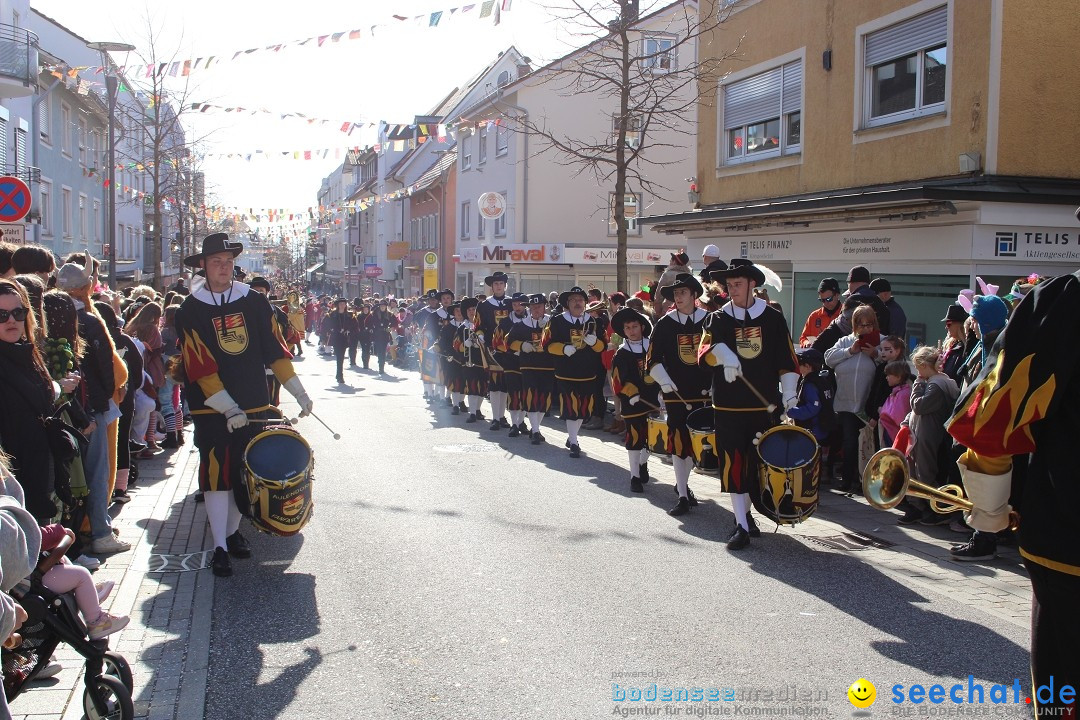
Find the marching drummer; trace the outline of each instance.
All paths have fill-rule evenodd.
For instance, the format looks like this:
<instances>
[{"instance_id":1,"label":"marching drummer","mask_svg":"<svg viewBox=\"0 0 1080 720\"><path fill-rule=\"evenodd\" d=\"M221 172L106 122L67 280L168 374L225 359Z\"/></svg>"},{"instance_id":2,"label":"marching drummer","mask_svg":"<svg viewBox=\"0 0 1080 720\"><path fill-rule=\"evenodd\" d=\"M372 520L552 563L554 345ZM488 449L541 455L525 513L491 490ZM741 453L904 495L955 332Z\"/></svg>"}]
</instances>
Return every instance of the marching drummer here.
<instances>
[{"instance_id":1,"label":"marching drummer","mask_svg":"<svg viewBox=\"0 0 1080 720\"><path fill-rule=\"evenodd\" d=\"M233 278L233 259L242 252L243 244L230 242L226 233L214 233L203 240L201 251L184 259L185 265L202 271L193 277L191 292L176 313L175 324L185 377L185 390L195 427L194 442L200 453L199 488L204 493L206 513L215 545L212 567L215 576L229 576L232 572L230 557L248 558L252 549L239 531L241 508L248 508L242 477L243 454L249 442L263 428L249 419L263 419L271 407L264 375L250 372L252 367L270 367L278 381L299 403L302 417L310 413L313 404L296 374L268 299Z\"/></svg>"},{"instance_id":2,"label":"marching drummer","mask_svg":"<svg viewBox=\"0 0 1080 720\"><path fill-rule=\"evenodd\" d=\"M767 408L782 401L784 410L797 405L798 366L791 338L783 315L755 296L753 290L765 284L765 274L751 260L733 259L729 268L710 274L713 281L725 284L729 301L706 319L698 353L702 365L712 369L712 384L715 437L723 492L731 493L736 525L727 542L729 550L743 549L759 532L750 514L751 492L757 492L756 475L752 473L755 435L768 430L778 418Z\"/></svg>"},{"instance_id":3,"label":"marching drummer","mask_svg":"<svg viewBox=\"0 0 1080 720\"><path fill-rule=\"evenodd\" d=\"M649 482L647 435L647 418L650 411L657 409L659 387L646 373L647 354L652 326L647 317L630 308L624 308L613 315L610 322L614 332L624 340L612 359L612 385L620 400L625 428L624 445L628 452L631 492L644 493L643 484Z\"/></svg>"},{"instance_id":4,"label":"marching drummer","mask_svg":"<svg viewBox=\"0 0 1080 720\"><path fill-rule=\"evenodd\" d=\"M536 446L544 442L541 425L544 414L550 409L554 387L554 374L555 358L543 350L542 343L543 333L550 320L550 316L546 314L547 300L543 294L538 293L528 296L529 315L511 327L506 337L507 350L518 355L522 386L522 407L529 419L529 434L531 443Z\"/></svg>"},{"instance_id":5,"label":"marching drummer","mask_svg":"<svg viewBox=\"0 0 1080 720\"><path fill-rule=\"evenodd\" d=\"M667 412L667 450L671 454L679 501L668 513L673 516L684 515L697 501L687 484L694 464L688 417L693 410L709 407L709 371L698 364L696 354L707 312L696 306L696 301L704 292L704 288L691 273L679 273L674 283L660 288L660 294L668 301L674 303L674 307L657 321L651 333L647 356L648 376L659 385Z\"/></svg>"}]
</instances>

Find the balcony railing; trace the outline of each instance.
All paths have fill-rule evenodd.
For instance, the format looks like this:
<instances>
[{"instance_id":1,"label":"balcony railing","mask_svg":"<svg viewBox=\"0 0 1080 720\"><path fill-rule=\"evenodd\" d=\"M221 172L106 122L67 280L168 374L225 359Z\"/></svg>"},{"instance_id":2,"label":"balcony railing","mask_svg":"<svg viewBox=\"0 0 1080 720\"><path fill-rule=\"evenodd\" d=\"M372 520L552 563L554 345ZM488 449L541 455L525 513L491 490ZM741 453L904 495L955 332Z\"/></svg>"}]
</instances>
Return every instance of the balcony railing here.
<instances>
[{"instance_id":1,"label":"balcony railing","mask_svg":"<svg viewBox=\"0 0 1080 720\"><path fill-rule=\"evenodd\" d=\"M36 34L26 29L6 24L0 24L0 97L13 97L31 94L36 84L38 70L39 40ZM11 94L14 87L13 80L29 92L19 94Z\"/></svg>"},{"instance_id":2,"label":"balcony railing","mask_svg":"<svg viewBox=\"0 0 1080 720\"><path fill-rule=\"evenodd\" d=\"M40 182L41 176L41 172L40 168L24 165L20 166L12 165L0 165L0 175L18 178L28 185L32 185Z\"/></svg>"}]
</instances>

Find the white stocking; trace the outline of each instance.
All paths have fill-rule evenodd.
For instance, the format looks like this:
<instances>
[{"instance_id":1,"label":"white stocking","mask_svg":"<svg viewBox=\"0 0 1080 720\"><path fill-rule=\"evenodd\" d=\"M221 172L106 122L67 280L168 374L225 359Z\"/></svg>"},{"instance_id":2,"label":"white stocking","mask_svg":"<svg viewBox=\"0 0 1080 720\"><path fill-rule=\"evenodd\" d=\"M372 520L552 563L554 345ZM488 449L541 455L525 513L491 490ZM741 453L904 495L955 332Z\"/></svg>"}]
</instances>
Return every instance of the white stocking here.
<instances>
[{"instance_id":1,"label":"white stocking","mask_svg":"<svg viewBox=\"0 0 1080 720\"><path fill-rule=\"evenodd\" d=\"M681 498L688 498L688 479L693 467L693 462L692 458L682 458L672 454L672 463L676 478L677 489Z\"/></svg>"},{"instance_id":2,"label":"white stocking","mask_svg":"<svg viewBox=\"0 0 1080 720\"><path fill-rule=\"evenodd\" d=\"M524 420L524 411L518 410L511 410L510 413L511 419L511 423L516 426L519 426Z\"/></svg>"},{"instance_id":3,"label":"white stocking","mask_svg":"<svg viewBox=\"0 0 1080 720\"><path fill-rule=\"evenodd\" d=\"M235 495L229 491L229 500L227 532L229 537L237 532L242 518L242 515L235 502Z\"/></svg>"},{"instance_id":4,"label":"white stocking","mask_svg":"<svg viewBox=\"0 0 1080 720\"><path fill-rule=\"evenodd\" d=\"M497 420L504 418L506 410L506 401L507 393L500 391L490 391L489 395L489 399L492 409L492 419Z\"/></svg>"},{"instance_id":5,"label":"white stocking","mask_svg":"<svg viewBox=\"0 0 1080 720\"><path fill-rule=\"evenodd\" d=\"M452 392L451 397L452 401L455 406L459 405L464 399L464 394L456 392Z\"/></svg>"},{"instance_id":6,"label":"white stocking","mask_svg":"<svg viewBox=\"0 0 1080 720\"><path fill-rule=\"evenodd\" d=\"M468 405L470 413L475 414L480 408L482 398L480 396L472 395L468 395Z\"/></svg>"},{"instance_id":7,"label":"white stocking","mask_svg":"<svg viewBox=\"0 0 1080 720\"><path fill-rule=\"evenodd\" d=\"M641 465L647 464L649 456L649 450L647 447L640 450L639 463Z\"/></svg>"},{"instance_id":8,"label":"white stocking","mask_svg":"<svg viewBox=\"0 0 1080 720\"><path fill-rule=\"evenodd\" d=\"M748 530L746 517L750 510L751 502L750 504L749 494L745 493L731 494L732 506L736 521L744 530Z\"/></svg>"},{"instance_id":9,"label":"white stocking","mask_svg":"<svg viewBox=\"0 0 1080 720\"><path fill-rule=\"evenodd\" d=\"M640 461L639 463L640 451L638 450L628 450L630 472L632 477L637 478L639 477L639 469Z\"/></svg>"},{"instance_id":10,"label":"white stocking","mask_svg":"<svg viewBox=\"0 0 1080 720\"><path fill-rule=\"evenodd\" d=\"M232 490L227 491L204 491L204 503L207 517L213 538L215 547L227 548L226 538L231 534L227 531L230 512L230 502L235 508L235 502L232 496Z\"/></svg>"},{"instance_id":11,"label":"white stocking","mask_svg":"<svg viewBox=\"0 0 1080 720\"><path fill-rule=\"evenodd\" d=\"M571 445L578 444L578 433L584 421L580 419L575 420L567 420L566 423L567 430L569 437L569 441Z\"/></svg>"},{"instance_id":12,"label":"white stocking","mask_svg":"<svg viewBox=\"0 0 1080 720\"><path fill-rule=\"evenodd\" d=\"M528 414L531 432L540 432L541 424L543 416L543 412L529 412Z\"/></svg>"}]
</instances>

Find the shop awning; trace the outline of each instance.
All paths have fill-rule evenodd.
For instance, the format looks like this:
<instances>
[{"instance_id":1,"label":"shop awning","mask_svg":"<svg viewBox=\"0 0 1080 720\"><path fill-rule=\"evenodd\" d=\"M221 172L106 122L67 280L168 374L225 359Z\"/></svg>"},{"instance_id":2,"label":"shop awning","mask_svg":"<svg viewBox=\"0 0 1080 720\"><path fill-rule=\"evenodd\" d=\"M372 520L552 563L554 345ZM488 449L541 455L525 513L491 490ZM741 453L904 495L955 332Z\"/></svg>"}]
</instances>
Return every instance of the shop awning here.
<instances>
[{"instance_id":1,"label":"shop awning","mask_svg":"<svg viewBox=\"0 0 1080 720\"><path fill-rule=\"evenodd\" d=\"M309 274L313 272L317 271L321 269L325 266L325 262L320 262L308 268L305 272Z\"/></svg>"}]
</instances>

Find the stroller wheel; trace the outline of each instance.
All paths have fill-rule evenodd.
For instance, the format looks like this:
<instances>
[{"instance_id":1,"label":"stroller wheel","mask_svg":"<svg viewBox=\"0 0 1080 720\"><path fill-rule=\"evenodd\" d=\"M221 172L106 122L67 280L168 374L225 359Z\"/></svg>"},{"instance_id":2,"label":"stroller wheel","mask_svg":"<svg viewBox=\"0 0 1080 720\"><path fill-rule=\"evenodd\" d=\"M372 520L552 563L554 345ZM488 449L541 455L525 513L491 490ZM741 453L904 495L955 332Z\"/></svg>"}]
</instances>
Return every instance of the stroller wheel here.
<instances>
[{"instance_id":1,"label":"stroller wheel","mask_svg":"<svg viewBox=\"0 0 1080 720\"><path fill-rule=\"evenodd\" d=\"M103 674L119 679L123 684L131 695L133 695L133 676L129 665L123 656L113 651L106 651L103 656Z\"/></svg>"},{"instance_id":2,"label":"stroller wheel","mask_svg":"<svg viewBox=\"0 0 1080 720\"><path fill-rule=\"evenodd\" d=\"M126 687L118 678L108 675L101 675L88 681L84 691L83 700L84 710L87 720L132 720L134 716L134 710L132 698Z\"/></svg>"}]
</instances>

